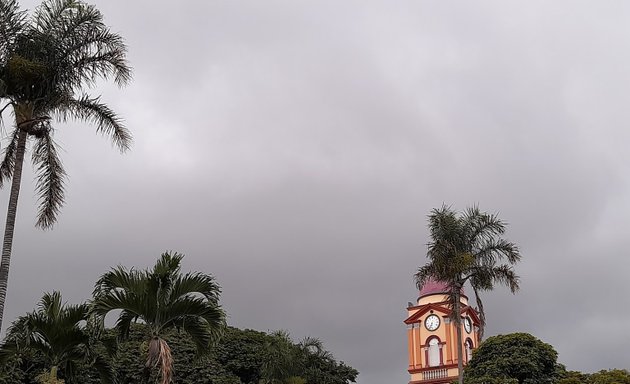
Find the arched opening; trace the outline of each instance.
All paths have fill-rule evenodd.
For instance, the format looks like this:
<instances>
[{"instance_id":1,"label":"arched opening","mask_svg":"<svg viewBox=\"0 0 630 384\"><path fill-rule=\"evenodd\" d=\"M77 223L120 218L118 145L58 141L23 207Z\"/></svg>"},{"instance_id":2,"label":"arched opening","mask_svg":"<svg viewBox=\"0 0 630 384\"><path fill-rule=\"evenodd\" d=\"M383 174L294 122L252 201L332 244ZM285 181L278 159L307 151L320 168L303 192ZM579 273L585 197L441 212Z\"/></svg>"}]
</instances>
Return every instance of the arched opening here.
<instances>
[{"instance_id":1,"label":"arched opening","mask_svg":"<svg viewBox=\"0 0 630 384\"><path fill-rule=\"evenodd\" d=\"M465 350L466 362L468 362L472 359L472 355L473 345L472 340L469 338L467 338L465 342Z\"/></svg>"},{"instance_id":2,"label":"arched opening","mask_svg":"<svg viewBox=\"0 0 630 384\"><path fill-rule=\"evenodd\" d=\"M428 339L426 344L427 354L426 352L428 366L433 367L441 365L442 359L442 354L440 342L439 338L434 336Z\"/></svg>"}]
</instances>

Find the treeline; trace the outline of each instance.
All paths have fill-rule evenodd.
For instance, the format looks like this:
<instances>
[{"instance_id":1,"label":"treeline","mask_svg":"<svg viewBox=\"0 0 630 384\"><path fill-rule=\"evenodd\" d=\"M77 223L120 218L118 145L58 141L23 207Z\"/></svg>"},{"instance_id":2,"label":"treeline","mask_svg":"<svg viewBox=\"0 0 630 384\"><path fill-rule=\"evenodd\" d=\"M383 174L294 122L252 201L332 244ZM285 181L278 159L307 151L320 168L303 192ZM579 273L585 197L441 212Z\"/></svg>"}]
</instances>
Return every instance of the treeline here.
<instances>
[{"instance_id":1,"label":"treeline","mask_svg":"<svg viewBox=\"0 0 630 384\"><path fill-rule=\"evenodd\" d=\"M182 254L163 253L152 268L141 270L119 266L102 275L96 283L92 298L89 302L75 305L65 303L59 291L45 294L34 311L21 316L13 322L0 348L0 384L133 384L137 383L186 384L345 384L355 381L358 373L355 369L335 360L318 339L307 338L295 343L285 331L269 333L227 327L225 314L219 303L220 289L213 276L198 272L181 273ZM115 327L105 328L105 319L109 313L117 315Z\"/></svg>"},{"instance_id":2,"label":"treeline","mask_svg":"<svg viewBox=\"0 0 630 384\"><path fill-rule=\"evenodd\" d=\"M283 384L319 383L326 384L347 384L356 380L358 371L342 362L336 360L329 352L324 350L319 340L307 338L295 344L284 332L267 333L254 330L227 327L218 343L209 354L201 360L197 358L194 344L188 335L171 330L165 336L172 350L174 382L178 384ZM115 381L120 384L132 383L155 382L157 374L153 371L147 380L144 375L148 345L146 341L147 325L137 324L132 326L128 338L117 344L117 348L111 349L116 343L117 332L110 328L103 333L98 349L115 374ZM0 384L39 384L47 378L41 376L50 369L42 352L26 351L8 358L1 370ZM87 361L76 365L72 378L67 379L61 371L58 376L67 383L98 384L102 382L97 368Z\"/></svg>"}]
</instances>

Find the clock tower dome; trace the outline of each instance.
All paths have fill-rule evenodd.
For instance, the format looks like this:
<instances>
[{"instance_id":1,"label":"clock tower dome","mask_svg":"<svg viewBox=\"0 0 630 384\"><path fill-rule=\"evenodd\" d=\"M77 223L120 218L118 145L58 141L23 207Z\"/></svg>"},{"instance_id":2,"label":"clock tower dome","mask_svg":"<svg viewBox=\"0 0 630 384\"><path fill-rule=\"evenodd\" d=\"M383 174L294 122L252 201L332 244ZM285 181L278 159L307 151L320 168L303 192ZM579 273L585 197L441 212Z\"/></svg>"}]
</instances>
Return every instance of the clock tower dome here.
<instances>
[{"instance_id":1,"label":"clock tower dome","mask_svg":"<svg viewBox=\"0 0 630 384\"><path fill-rule=\"evenodd\" d=\"M407 317L403 322L407 324L408 352L408 371L411 375L409 384L438 384L449 383L458 378L457 343L457 330L455 324L450 318L451 311L448 307L448 289L446 284L430 279L421 289L416 304L410 302L407 309ZM461 302L463 362L464 366L471 358L472 350L476 348L480 342L478 336L479 318L477 312L468 305L468 299L462 289Z\"/></svg>"}]
</instances>

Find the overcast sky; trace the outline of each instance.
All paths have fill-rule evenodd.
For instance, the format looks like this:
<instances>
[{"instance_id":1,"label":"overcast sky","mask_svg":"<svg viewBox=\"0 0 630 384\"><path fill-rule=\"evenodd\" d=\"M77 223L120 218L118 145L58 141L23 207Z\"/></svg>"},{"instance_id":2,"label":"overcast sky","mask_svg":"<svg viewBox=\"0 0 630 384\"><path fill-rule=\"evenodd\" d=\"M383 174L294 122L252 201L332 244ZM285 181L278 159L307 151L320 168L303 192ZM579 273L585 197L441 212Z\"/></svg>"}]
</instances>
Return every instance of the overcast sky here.
<instances>
[{"instance_id":1,"label":"overcast sky","mask_svg":"<svg viewBox=\"0 0 630 384\"><path fill-rule=\"evenodd\" d=\"M585 371L630 367L629 301L630 155L630 2L624 1L256 1L144 1L102 0L97 3L110 26L126 38L135 73L133 84L122 90L108 85L94 91L123 116L134 135L133 150L123 156L91 126L58 125L55 134L68 172L67 203L53 231L36 231L33 173L27 166L19 208L6 311L6 321L32 309L44 291L58 289L72 303L87 299L98 276L117 264L147 268L165 249L185 252L184 269L213 273L223 288L222 300L231 325L262 330L287 329L296 340L309 335L320 338L335 357L360 370L359 384L403 383L408 381L404 316L407 302L418 298L411 275L426 261L426 214L445 203L461 210L475 203L510 223L506 237L520 246L524 260L517 267L523 287L515 297L504 288L485 295L489 335L520 331L531 333L554 346L569 369ZM0 198L5 209L8 190L1 191ZM30 9L36 1L21 2Z\"/></svg>"}]
</instances>

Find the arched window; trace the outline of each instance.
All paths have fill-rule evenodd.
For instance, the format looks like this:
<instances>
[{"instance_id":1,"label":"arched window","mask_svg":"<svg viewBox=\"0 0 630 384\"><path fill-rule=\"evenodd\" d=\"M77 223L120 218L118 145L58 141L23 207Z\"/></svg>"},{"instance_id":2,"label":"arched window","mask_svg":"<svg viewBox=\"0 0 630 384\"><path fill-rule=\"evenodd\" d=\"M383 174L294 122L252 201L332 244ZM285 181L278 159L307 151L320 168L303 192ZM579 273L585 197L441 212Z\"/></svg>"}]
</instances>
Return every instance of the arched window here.
<instances>
[{"instance_id":1,"label":"arched window","mask_svg":"<svg viewBox=\"0 0 630 384\"><path fill-rule=\"evenodd\" d=\"M469 338L467 338L465 342L465 350L466 362L468 362L472 359L472 355L473 345L472 340Z\"/></svg>"},{"instance_id":2,"label":"arched window","mask_svg":"<svg viewBox=\"0 0 630 384\"><path fill-rule=\"evenodd\" d=\"M438 337L433 337L428 340L427 345L427 355L428 365L431 367L439 366L441 362L441 350L440 341Z\"/></svg>"}]
</instances>

